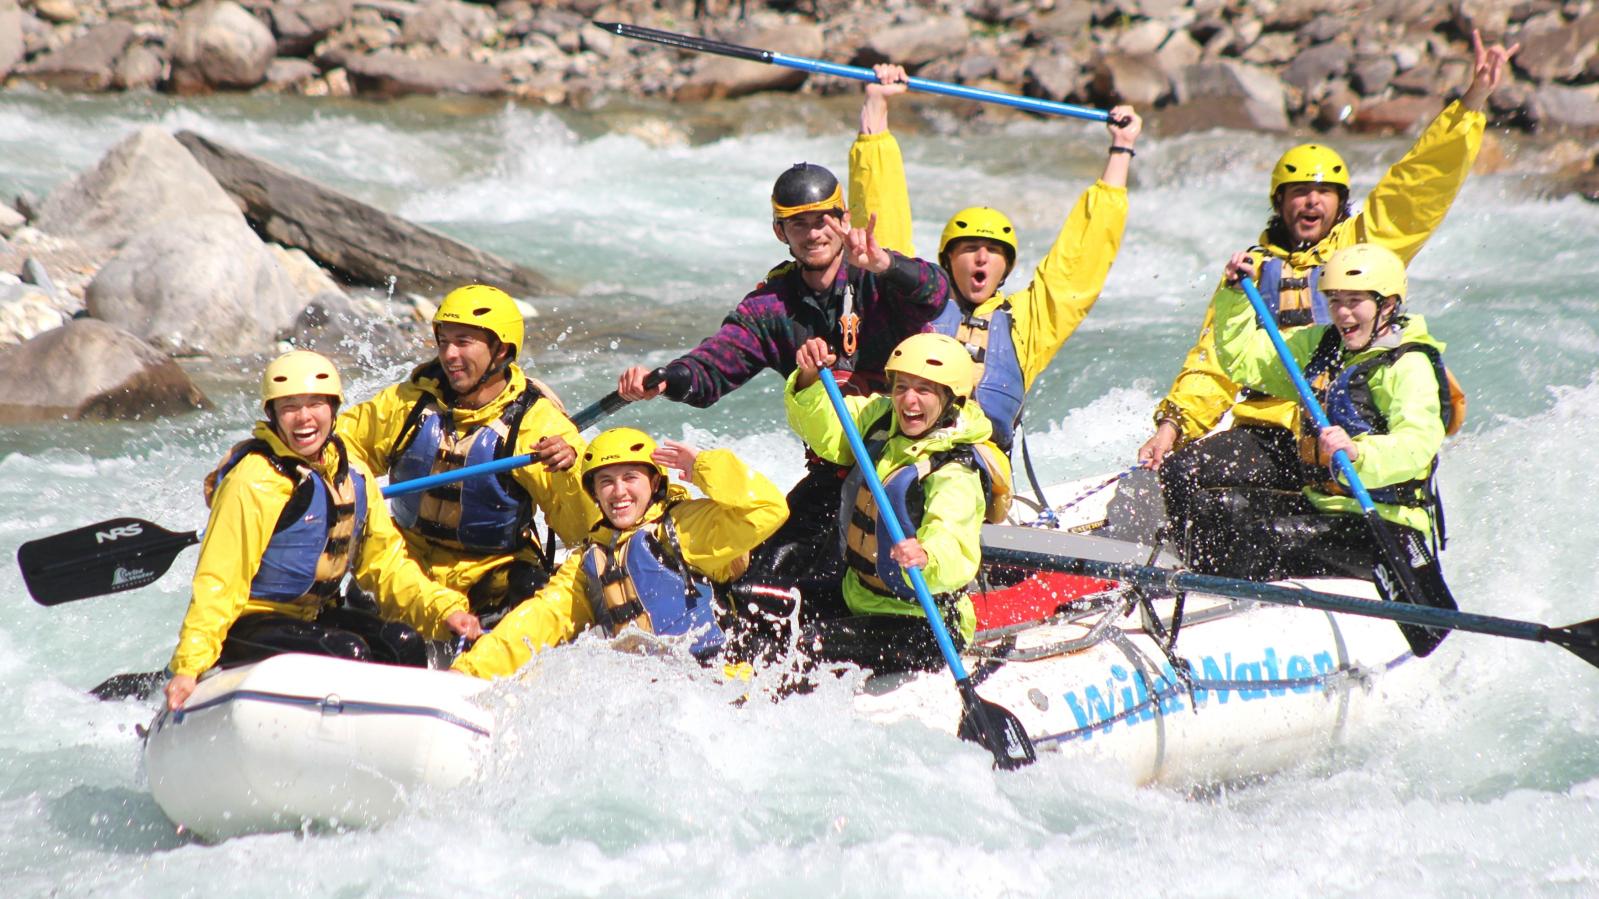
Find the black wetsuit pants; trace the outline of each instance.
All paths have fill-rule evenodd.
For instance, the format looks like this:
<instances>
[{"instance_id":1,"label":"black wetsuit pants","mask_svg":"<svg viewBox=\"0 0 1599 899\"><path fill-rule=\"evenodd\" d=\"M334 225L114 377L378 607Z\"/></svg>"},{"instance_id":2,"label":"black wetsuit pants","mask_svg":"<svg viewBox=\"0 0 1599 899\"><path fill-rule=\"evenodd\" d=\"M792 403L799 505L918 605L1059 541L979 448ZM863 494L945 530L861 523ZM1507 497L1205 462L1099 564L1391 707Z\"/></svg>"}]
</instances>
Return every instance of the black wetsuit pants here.
<instances>
[{"instance_id":1,"label":"black wetsuit pants","mask_svg":"<svg viewBox=\"0 0 1599 899\"><path fill-rule=\"evenodd\" d=\"M836 581L842 575L842 559L839 547L838 514L842 484L847 470L831 463L814 459L808 464L806 473L787 494L789 517L776 533L753 551L746 579L758 583L796 582L801 580Z\"/></svg>"},{"instance_id":2,"label":"black wetsuit pants","mask_svg":"<svg viewBox=\"0 0 1599 899\"><path fill-rule=\"evenodd\" d=\"M1196 572L1253 580L1274 580L1292 577L1334 576L1371 580L1381 554L1372 527L1363 515L1319 512L1299 489L1314 473L1300 459L1293 434L1282 428L1236 427L1194 443L1167 458L1159 472L1173 534L1185 562ZM1408 559L1427 604L1442 608L1455 608L1434 549L1424 533L1384 520L1378 523Z\"/></svg>"},{"instance_id":3,"label":"black wetsuit pants","mask_svg":"<svg viewBox=\"0 0 1599 899\"><path fill-rule=\"evenodd\" d=\"M365 611L345 608L329 608L310 621L273 613L258 613L241 616L232 626L223 644L218 664L225 668L252 663L277 654L304 653L363 661L372 661L426 668L429 661L426 641L416 630L403 623L383 620Z\"/></svg>"}]
</instances>

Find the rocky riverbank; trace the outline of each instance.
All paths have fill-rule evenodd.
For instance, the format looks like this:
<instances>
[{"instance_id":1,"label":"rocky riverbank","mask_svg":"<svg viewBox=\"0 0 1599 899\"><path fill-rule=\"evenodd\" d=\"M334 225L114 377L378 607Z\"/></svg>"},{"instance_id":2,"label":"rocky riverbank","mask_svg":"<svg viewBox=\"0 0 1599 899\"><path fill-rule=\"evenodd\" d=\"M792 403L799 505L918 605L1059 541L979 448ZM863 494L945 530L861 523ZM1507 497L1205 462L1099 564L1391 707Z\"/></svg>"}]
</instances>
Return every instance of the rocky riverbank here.
<instances>
[{"instance_id":1,"label":"rocky riverbank","mask_svg":"<svg viewBox=\"0 0 1599 899\"><path fill-rule=\"evenodd\" d=\"M859 89L851 81L621 39L589 24L593 20L628 22L860 66L891 60L924 77L1100 107L1120 101L1156 111L1162 131L1225 126L1281 131L1297 126L1374 131L1408 130L1428 118L1469 79L1470 33L1522 45L1509 82L1496 93L1490 109L1497 124L1526 130L1599 134L1599 10L1591 0L1391 0L1354 4L1341 0L909 0L504 0L491 4L438 0L200 0L0 0L0 76L10 88L28 84L65 91L267 91L378 98L443 93L504 96L532 102L588 106L617 95L664 97L687 102L767 91L841 92Z\"/></svg>"}]
</instances>

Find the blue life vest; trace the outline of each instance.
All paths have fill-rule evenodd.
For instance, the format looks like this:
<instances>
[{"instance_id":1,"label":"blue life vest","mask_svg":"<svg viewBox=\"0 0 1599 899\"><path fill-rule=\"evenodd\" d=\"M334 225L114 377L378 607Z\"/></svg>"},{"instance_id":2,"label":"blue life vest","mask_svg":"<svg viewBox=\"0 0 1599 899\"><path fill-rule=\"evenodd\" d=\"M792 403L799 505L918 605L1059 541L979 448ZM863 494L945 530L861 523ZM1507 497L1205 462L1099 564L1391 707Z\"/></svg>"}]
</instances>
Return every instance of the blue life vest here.
<instances>
[{"instance_id":1,"label":"blue life vest","mask_svg":"<svg viewBox=\"0 0 1599 899\"><path fill-rule=\"evenodd\" d=\"M668 505L658 525L667 547L652 532L654 528L642 526L616 544L591 543L584 551L582 566L586 576L587 596L595 620L613 638L631 625L648 633L667 637L692 636L690 652L700 659L719 653L728 637L720 626L711 583L688 567L683 559Z\"/></svg>"},{"instance_id":2,"label":"blue life vest","mask_svg":"<svg viewBox=\"0 0 1599 899\"><path fill-rule=\"evenodd\" d=\"M341 461L331 483L308 464L276 455L264 440L249 440L236 446L216 471L214 483L219 483L245 456L255 452L268 460L276 471L297 484L278 520L250 586L250 597L269 601L320 606L337 597L343 577L355 567L364 536L366 497L364 477L347 464L343 442L336 443Z\"/></svg>"},{"instance_id":3,"label":"blue life vest","mask_svg":"<svg viewBox=\"0 0 1599 899\"><path fill-rule=\"evenodd\" d=\"M1331 324L1331 317L1326 296L1318 286L1322 266L1312 267L1303 277L1283 278L1284 258L1268 255L1260 266L1258 282L1259 293L1281 327L1298 327L1313 324ZM1286 304L1285 294L1290 295Z\"/></svg>"},{"instance_id":4,"label":"blue life vest","mask_svg":"<svg viewBox=\"0 0 1599 899\"><path fill-rule=\"evenodd\" d=\"M867 435L865 442L869 458L858 462L850 471L841 489L839 515L839 540L843 558L865 586L877 593L916 602L916 594L903 568L894 561L887 550L894 544L866 481L862 466L872 464L871 459L880 455L889 433L882 425L893 420L891 412L874 424L879 427ZM882 480L884 491L905 536L915 536L920 525L925 501L923 482L929 474L949 464L965 465L978 473L987 500L992 501L994 492L994 464L980 446L960 445L893 470Z\"/></svg>"},{"instance_id":5,"label":"blue life vest","mask_svg":"<svg viewBox=\"0 0 1599 899\"><path fill-rule=\"evenodd\" d=\"M396 524L439 544L483 555L517 552L525 543L532 519L532 500L507 472L495 476L477 477L394 498L391 502ZM450 409L442 407L434 395L425 393L408 416L389 464L390 482L397 483L492 461L512 455L523 414L539 395L531 386L507 405L501 417L457 438Z\"/></svg>"},{"instance_id":6,"label":"blue life vest","mask_svg":"<svg viewBox=\"0 0 1599 899\"><path fill-rule=\"evenodd\" d=\"M1387 416L1375 405L1369 383L1372 373L1381 367L1389 367L1408 352L1422 352L1431 361L1438 384L1440 413L1446 432L1454 432L1456 404L1449 389L1449 377L1437 348L1429 344L1414 342L1404 343L1349 366L1343 366L1342 338L1336 328L1328 327L1305 367L1305 379L1315 388L1330 423L1345 430L1351 437L1367 434L1385 434L1390 430ZM1374 501L1392 505L1437 506L1439 502L1431 479L1438 462L1434 456L1427 477L1367 490ZM1307 419L1301 440L1301 454L1305 461L1323 472L1328 461L1320 455L1316 426ZM1335 479L1316 485L1325 492L1347 496L1348 488Z\"/></svg>"},{"instance_id":7,"label":"blue life vest","mask_svg":"<svg viewBox=\"0 0 1599 899\"><path fill-rule=\"evenodd\" d=\"M1013 318L1010 303L1005 301L985 315L963 315L958 302L951 300L931 324L933 331L951 336L966 347L977 366L978 382L973 395L992 424L993 430L992 443L1008 453L1022 415L1025 398L1024 377L1012 336Z\"/></svg>"}]
</instances>

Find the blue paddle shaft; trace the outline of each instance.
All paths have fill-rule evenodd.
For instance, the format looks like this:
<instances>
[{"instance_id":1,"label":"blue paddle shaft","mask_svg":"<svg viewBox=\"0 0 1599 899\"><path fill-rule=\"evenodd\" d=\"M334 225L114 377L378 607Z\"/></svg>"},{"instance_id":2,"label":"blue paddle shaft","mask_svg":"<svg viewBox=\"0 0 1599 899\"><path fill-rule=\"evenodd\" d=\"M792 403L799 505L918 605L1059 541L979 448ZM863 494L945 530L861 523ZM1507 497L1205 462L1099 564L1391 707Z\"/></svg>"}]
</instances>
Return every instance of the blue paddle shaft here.
<instances>
[{"instance_id":1,"label":"blue paddle shaft","mask_svg":"<svg viewBox=\"0 0 1599 899\"><path fill-rule=\"evenodd\" d=\"M1245 277L1240 279L1240 285L1252 305L1259 320L1272 341L1281 362L1293 381L1302 403L1319 429L1331 427L1329 420L1282 336L1281 332L1252 279ZM1365 513L1375 512L1375 504L1356 472L1346 453L1341 449L1334 454L1334 462Z\"/></svg>"},{"instance_id":2,"label":"blue paddle shaft","mask_svg":"<svg viewBox=\"0 0 1599 899\"><path fill-rule=\"evenodd\" d=\"M1063 116L1106 123L1110 117L1106 111L1035 98L1014 95L962 85L909 76L905 84L912 90L1007 106L1035 113ZM811 72L849 78L875 84L880 80L871 69L788 55L773 51L763 51L763 55L770 63Z\"/></svg>"},{"instance_id":3,"label":"blue paddle shaft","mask_svg":"<svg viewBox=\"0 0 1599 899\"><path fill-rule=\"evenodd\" d=\"M848 440L854 457L873 496L879 512L879 518L884 522L892 541L896 544L904 540L906 535L889 501L856 425L848 409L832 372L823 367L819 372L820 378ZM942 654L958 682L967 682L968 676L918 566L907 566L906 571ZM880 554L886 548L879 547Z\"/></svg>"},{"instance_id":4,"label":"blue paddle shaft","mask_svg":"<svg viewBox=\"0 0 1599 899\"><path fill-rule=\"evenodd\" d=\"M382 490L382 496L388 498L424 491L433 487L465 480L469 478L495 474L534 463L538 459L532 454L523 454L387 485ZM629 402L614 391L580 411L570 419L579 431L629 404ZM650 390L661 383L662 376L658 370L645 378L644 386Z\"/></svg>"}]
</instances>

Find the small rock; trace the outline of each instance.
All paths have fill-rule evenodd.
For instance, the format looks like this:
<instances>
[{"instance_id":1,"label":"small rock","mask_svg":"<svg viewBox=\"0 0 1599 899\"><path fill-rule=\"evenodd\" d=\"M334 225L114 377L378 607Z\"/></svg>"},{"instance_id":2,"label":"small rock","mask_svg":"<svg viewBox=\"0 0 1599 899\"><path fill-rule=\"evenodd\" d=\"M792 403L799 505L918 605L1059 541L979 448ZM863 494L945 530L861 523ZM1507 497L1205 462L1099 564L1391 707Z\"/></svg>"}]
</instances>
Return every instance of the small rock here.
<instances>
[{"instance_id":1,"label":"small rock","mask_svg":"<svg viewBox=\"0 0 1599 899\"><path fill-rule=\"evenodd\" d=\"M1163 115L1162 125L1177 131L1231 127L1251 130L1286 131L1288 127L1284 84L1270 72L1239 62L1223 61L1193 65L1183 69L1176 82L1176 97L1180 107Z\"/></svg>"},{"instance_id":2,"label":"small rock","mask_svg":"<svg viewBox=\"0 0 1599 899\"><path fill-rule=\"evenodd\" d=\"M948 16L933 16L908 24L896 26L870 34L866 42L855 54L852 62L857 65L868 66L885 62L892 62L912 68L922 65L935 59L952 57L963 50L969 38L969 31L964 18Z\"/></svg>"},{"instance_id":3,"label":"small rock","mask_svg":"<svg viewBox=\"0 0 1599 899\"><path fill-rule=\"evenodd\" d=\"M181 89L201 89L205 87L247 89L260 84L265 78L267 68L276 54L276 40L269 28L241 6L231 0L209 0L184 14L173 41L174 80L183 83Z\"/></svg>"},{"instance_id":4,"label":"small rock","mask_svg":"<svg viewBox=\"0 0 1599 899\"><path fill-rule=\"evenodd\" d=\"M15 66L24 59L26 51L23 29L23 12L15 5L0 4L0 82L2 82Z\"/></svg>"},{"instance_id":5,"label":"small rock","mask_svg":"<svg viewBox=\"0 0 1599 899\"><path fill-rule=\"evenodd\" d=\"M272 27L277 43L277 53L281 56L302 56L310 52L321 41L349 21L353 11L349 0L314 0L295 4L271 3L270 8Z\"/></svg>"},{"instance_id":6,"label":"small rock","mask_svg":"<svg viewBox=\"0 0 1599 899\"><path fill-rule=\"evenodd\" d=\"M166 62L156 51L142 44L134 44L127 49L116 65L113 77L113 83L117 88L125 91L153 89L162 82L166 72Z\"/></svg>"},{"instance_id":7,"label":"small rock","mask_svg":"<svg viewBox=\"0 0 1599 899\"><path fill-rule=\"evenodd\" d=\"M37 335L61 326L70 318L58 310L47 292L35 286L23 284L0 284L0 346L12 346L28 340Z\"/></svg>"},{"instance_id":8,"label":"small rock","mask_svg":"<svg viewBox=\"0 0 1599 899\"><path fill-rule=\"evenodd\" d=\"M1033 60L1025 72L1025 90L1028 95L1059 102L1064 100L1076 93L1083 81L1083 72L1074 59L1064 54L1043 54ZM975 81L984 76L978 76L967 81Z\"/></svg>"},{"instance_id":9,"label":"small rock","mask_svg":"<svg viewBox=\"0 0 1599 899\"><path fill-rule=\"evenodd\" d=\"M0 203L0 236L9 237L26 224L27 220L21 213L7 205Z\"/></svg>"},{"instance_id":10,"label":"small rock","mask_svg":"<svg viewBox=\"0 0 1599 899\"><path fill-rule=\"evenodd\" d=\"M58 24L74 22L79 18L80 14L76 4L71 0L34 0L32 7L34 14L47 21Z\"/></svg>"},{"instance_id":11,"label":"small rock","mask_svg":"<svg viewBox=\"0 0 1599 899\"><path fill-rule=\"evenodd\" d=\"M112 84L114 64L133 37L133 26L123 21L112 21L96 27L62 47L48 52L19 68L16 73L33 82L61 90L80 91L101 91Z\"/></svg>"},{"instance_id":12,"label":"small rock","mask_svg":"<svg viewBox=\"0 0 1599 899\"><path fill-rule=\"evenodd\" d=\"M690 102L743 96L761 91L794 89L805 82L806 73L802 71L723 57L715 56L698 59L694 72L673 95L678 102ZM776 28L739 33L729 38L735 42L799 56L814 58L820 56L825 46L822 29L818 26L795 24Z\"/></svg>"},{"instance_id":13,"label":"small rock","mask_svg":"<svg viewBox=\"0 0 1599 899\"><path fill-rule=\"evenodd\" d=\"M1535 129L1540 132L1581 131L1599 128L1599 101L1587 90L1556 85L1546 85L1536 90L1531 97L1530 110Z\"/></svg>"},{"instance_id":14,"label":"small rock","mask_svg":"<svg viewBox=\"0 0 1599 899\"><path fill-rule=\"evenodd\" d=\"M390 98L412 94L446 94L497 95L505 92L507 85L502 71L495 66L466 59L414 59L387 50L351 59L347 67L350 81L356 92L363 96Z\"/></svg>"},{"instance_id":15,"label":"small rock","mask_svg":"<svg viewBox=\"0 0 1599 899\"><path fill-rule=\"evenodd\" d=\"M1356 91L1365 96L1375 96L1383 92L1397 73L1397 65L1391 55L1358 59L1350 69L1350 84Z\"/></svg>"},{"instance_id":16,"label":"small rock","mask_svg":"<svg viewBox=\"0 0 1599 899\"><path fill-rule=\"evenodd\" d=\"M1443 108L1443 102L1435 96L1401 96L1393 99L1359 106L1348 124L1351 130L1363 133L1410 133L1434 118Z\"/></svg>"},{"instance_id":17,"label":"small rock","mask_svg":"<svg viewBox=\"0 0 1599 899\"><path fill-rule=\"evenodd\" d=\"M286 93L298 91L317 77L318 68L308 60L291 57L276 57L268 67L262 90L276 93Z\"/></svg>"},{"instance_id":18,"label":"small rock","mask_svg":"<svg viewBox=\"0 0 1599 899\"><path fill-rule=\"evenodd\" d=\"M1170 92L1171 80L1153 54L1130 55L1110 54L1096 60L1093 77L1093 87L1095 94L1111 104L1124 103L1140 108L1152 107Z\"/></svg>"}]
</instances>

